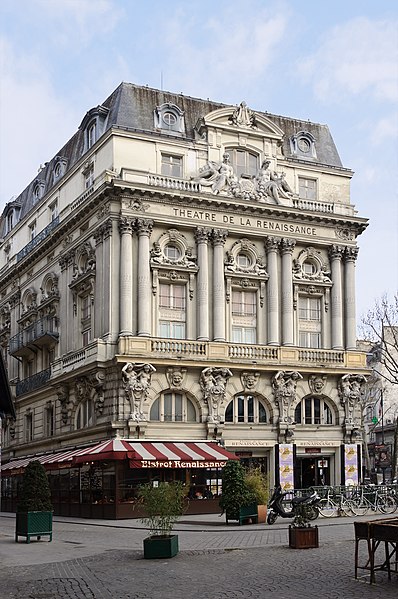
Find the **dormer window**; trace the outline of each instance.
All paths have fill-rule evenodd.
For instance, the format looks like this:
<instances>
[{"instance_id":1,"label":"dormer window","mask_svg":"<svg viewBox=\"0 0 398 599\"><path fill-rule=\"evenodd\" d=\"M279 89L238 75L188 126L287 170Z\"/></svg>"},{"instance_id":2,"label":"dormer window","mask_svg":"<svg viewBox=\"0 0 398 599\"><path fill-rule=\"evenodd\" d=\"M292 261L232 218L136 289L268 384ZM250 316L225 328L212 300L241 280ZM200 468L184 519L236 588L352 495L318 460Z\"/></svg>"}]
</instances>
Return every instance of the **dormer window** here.
<instances>
[{"instance_id":1,"label":"dormer window","mask_svg":"<svg viewBox=\"0 0 398 599\"><path fill-rule=\"evenodd\" d=\"M103 106L98 106L88 111L82 121L79 128L83 131L84 139L84 151L88 150L93 146L103 133L105 130L106 121L109 111L109 109Z\"/></svg>"},{"instance_id":2,"label":"dormer window","mask_svg":"<svg viewBox=\"0 0 398 599\"><path fill-rule=\"evenodd\" d=\"M33 203L35 204L43 197L45 185L43 180L38 180L34 183L33 190Z\"/></svg>"},{"instance_id":3,"label":"dormer window","mask_svg":"<svg viewBox=\"0 0 398 599\"><path fill-rule=\"evenodd\" d=\"M165 103L160 106L156 107L154 111L154 125L156 129L174 133L182 134L185 132L184 113L179 107L174 104L169 103Z\"/></svg>"},{"instance_id":4,"label":"dormer window","mask_svg":"<svg viewBox=\"0 0 398 599\"><path fill-rule=\"evenodd\" d=\"M20 206L9 207L7 213L5 217L5 234L6 234L10 233L13 228L17 223L19 219L20 210Z\"/></svg>"},{"instance_id":5,"label":"dormer window","mask_svg":"<svg viewBox=\"0 0 398 599\"><path fill-rule=\"evenodd\" d=\"M57 156L55 160L53 171L53 183L57 182L65 173L66 171L67 160L65 157Z\"/></svg>"},{"instance_id":6,"label":"dormer window","mask_svg":"<svg viewBox=\"0 0 398 599\"><path fill-rule=\"evenodd\" d=\"M292 154L300 158L307 159L313 159L317 157L316 154L315 139L312 134L306 131L301 131L290 138L290 142L291 150Z\"/></svg>"}]
</instances>

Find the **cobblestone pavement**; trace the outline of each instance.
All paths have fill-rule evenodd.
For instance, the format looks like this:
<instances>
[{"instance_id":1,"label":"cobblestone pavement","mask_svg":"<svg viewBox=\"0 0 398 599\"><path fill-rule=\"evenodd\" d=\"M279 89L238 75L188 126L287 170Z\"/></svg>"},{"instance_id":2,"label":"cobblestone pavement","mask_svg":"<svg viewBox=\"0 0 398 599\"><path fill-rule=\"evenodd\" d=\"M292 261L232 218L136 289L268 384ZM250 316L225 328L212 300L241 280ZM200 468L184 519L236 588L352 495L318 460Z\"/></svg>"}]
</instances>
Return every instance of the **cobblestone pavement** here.
<instances>
[{"instance_id":1,"label":"cobblestone pavement","mask_svg":"<svg viewBox=\"0 0 398 599\"><path fill-rule=\"evenodd\" d=\"M199 518L179 524L180 553L172 560L143 560L142 541L148 532L136 525L134 520L110 524L102 523L73 522L66 519L54 522L54 539L51 544L45 540L15 543L13 537L14 519L0 516L0 599L258 599L390 599L398 597L398 575L393 574L390 582L385 572L376 572L376 585L369 585L368 576L354 580L354 548L353 519L337 519L332 522L319 521L320 548L294 551L288 547L286 522L270 527L262 525L225 527L218 521L202 522Z\"/></svg>"}]
</instances>

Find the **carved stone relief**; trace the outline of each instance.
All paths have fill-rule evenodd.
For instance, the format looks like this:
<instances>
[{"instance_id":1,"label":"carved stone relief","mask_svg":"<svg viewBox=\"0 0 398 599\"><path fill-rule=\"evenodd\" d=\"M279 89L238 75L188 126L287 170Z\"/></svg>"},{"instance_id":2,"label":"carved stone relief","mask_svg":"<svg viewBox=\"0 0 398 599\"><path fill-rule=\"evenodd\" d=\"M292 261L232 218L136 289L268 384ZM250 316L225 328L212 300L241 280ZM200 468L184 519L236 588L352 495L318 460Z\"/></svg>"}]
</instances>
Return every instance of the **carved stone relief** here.
<instances>
[{"instance_id":1,"label":"carved stone relief","mask_svg":"<svg viewBox=\"0 0 398 599\"><path fill-rule=\"evenodd\" d=\"M346 374L341 377L338 384L338 390L340 401L344 408L345 412L345 424L352 425L357 424L355 416L355 409L362 399L365 392L366 377L362 375Z\"/></svg>"},{"instance_id":2,"label":"carved stone relief","mask_svg":"<svg viewBox=\"0 0 398 599\"><path fill-rule=\"evenodd\" d=\"M200 377L200 385L203 393L203 397L209 409L208 422L217 423L220 421L220 416L219 412L221 404L225 401L226 386L229 379L232 375L232 372L227 368L208 367L202 370Z\"/></svg>"},{"instance_id":3,"label":"carved stone relief","mask_svg":"<svg viewBox=\"0 0 398 599\"><path fill-rule=\"evenodd\" d=\"M278 371L272 379L272 385L275 402L279 409L279 421L287 424L293 422L294 418L291 412L291 409L296 399L296 388L298 381L303 378L299 372L295 371Z\"/></svg>"},{"instance_id":4,"label":"carved stone relief","mask_svg":"<svg viewBox=\"0 0 398 599\"><path fill-rule=\"evenodd\" d=\"M143 409L144 402L147 399L151 383L152 374L157 371L153 365L146 363L127 363L122 369L122 376L126 397L130 403L130 419L137 421L137 422L145 420Z\"/></svg>"},{"instance_id":5,"label":"carved stone relief","mask_svg":"<svg viewBox=\"0 0 398 599\"><path fill-rule=\"evenodd\" d=\"M186 374L187 370L186 368L176 367L169 367L166 372L166 376L168 381L169 387L173 389L182 389Z\"/></svg>"}]
</instances>

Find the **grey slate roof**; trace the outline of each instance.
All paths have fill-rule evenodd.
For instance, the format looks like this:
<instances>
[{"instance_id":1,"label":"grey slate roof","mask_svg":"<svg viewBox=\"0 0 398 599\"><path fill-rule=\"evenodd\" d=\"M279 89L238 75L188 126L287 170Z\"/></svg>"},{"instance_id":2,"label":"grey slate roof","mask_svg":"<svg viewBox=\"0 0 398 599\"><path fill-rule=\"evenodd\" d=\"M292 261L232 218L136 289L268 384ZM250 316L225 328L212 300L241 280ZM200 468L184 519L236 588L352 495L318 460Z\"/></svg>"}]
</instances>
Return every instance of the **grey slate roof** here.
<instances>
[{"instance_id":1,"label":"grey slate roof","mask_svg":"<svg viewBox=\"0 0 398 599\"><path fill-rule=\"evenodd\" d=\"M194 139L194 128L198 120L210 112L228 105L173 93L123 82L113 92L101 105L110 110L105 125L105 131L114 126L155 133L154 120L154 111L155 107L167 102L177 105L184 113L186 132L186 139ZM312 134L316 141L317 159L313 164L318 163L334 167L342 167L337 150L327 126L262 112L251 106L252 110L265 116L281 128L285 133L282 150L286 157L291 156L289 138L300 131L306 131ZM66 171L70 169L82 156L84 152L84 131L80 127L75 134L44 167L22 193L5 207L3 213L4 217L11 206L17 204L21 206L21 219L30 211L34 204L33 194L36 182L40 179L44 181L46 194L53 185L53 172L57 157L66 158Z\"/></svg>"}]
</instances>

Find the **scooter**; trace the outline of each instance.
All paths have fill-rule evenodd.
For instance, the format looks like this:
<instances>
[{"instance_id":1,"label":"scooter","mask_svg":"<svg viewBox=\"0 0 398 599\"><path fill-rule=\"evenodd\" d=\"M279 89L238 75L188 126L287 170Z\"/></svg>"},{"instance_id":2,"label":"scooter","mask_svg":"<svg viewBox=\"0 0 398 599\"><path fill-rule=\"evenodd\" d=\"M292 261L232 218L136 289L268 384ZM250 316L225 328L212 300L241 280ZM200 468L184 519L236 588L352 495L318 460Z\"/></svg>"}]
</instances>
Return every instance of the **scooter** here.
<instances>
[{"instance_id":1,"label":"scooter","mask_svg":"<svg viewBox=\"0 0 398 599\"><path fill-rule=\"evenodd\" d=\"M290 505L286 510L286 506L287 501L286 496L290 493L284 492L279 484L275 488L272 496L268 504L268 508L267 523L271 525L275 523L278 517L287 518L294 518L297 513L297 506L300 505L305 504L306 508L306 514L309 520L315 520L319 515L319 503L320 497L316 491L308 495L300 497L294 497L289 501Z\"/></svg>"}]
</instances>

